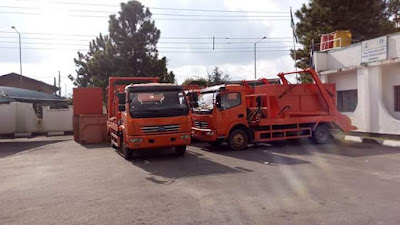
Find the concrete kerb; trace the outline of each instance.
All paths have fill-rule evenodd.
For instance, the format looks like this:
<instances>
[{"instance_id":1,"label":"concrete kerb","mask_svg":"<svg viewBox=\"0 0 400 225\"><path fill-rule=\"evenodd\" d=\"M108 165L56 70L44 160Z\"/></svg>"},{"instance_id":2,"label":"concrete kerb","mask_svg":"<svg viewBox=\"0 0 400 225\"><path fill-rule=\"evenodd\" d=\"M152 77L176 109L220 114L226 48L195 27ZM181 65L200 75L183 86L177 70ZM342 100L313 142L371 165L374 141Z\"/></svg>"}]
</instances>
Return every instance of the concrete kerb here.
<instances>
[{"instance_id":1,"label":"concrete kerb","mask_svg":"<svg viewBox=\"0 0 400 225\"><path fill-rule=\"evenodd\" d=\"M356 136L346 135L344 139L346 141L356 142L361 143L370 143L375 144L392 147L400 147L400 141L398 140L392 140L380 138L368 137L364 137Z\"/></svg>"}]
</instances>

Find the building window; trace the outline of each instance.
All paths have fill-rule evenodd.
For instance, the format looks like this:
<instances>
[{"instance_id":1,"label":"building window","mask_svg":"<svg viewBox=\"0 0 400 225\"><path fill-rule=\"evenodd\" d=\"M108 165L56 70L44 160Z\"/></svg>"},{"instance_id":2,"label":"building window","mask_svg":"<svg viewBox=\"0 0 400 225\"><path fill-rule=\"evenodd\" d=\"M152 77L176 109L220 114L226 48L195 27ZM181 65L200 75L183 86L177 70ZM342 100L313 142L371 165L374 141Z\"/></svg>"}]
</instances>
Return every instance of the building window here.
<instances>
[{"instance_id":1,"label":"building window","mask_svg":"<svg viewBox=\"0 0 400 225\"><path fill-rule=\"evenodd\" d=\"M394 86L394 111L399 112L400 112L400 86Z\"/></svg>"},{"instance_id":2,"label":"building window","mask_svg":"<svg viewBox=\"0 0 400 225\"><path fill-rule=\"evenodd\" d=\"M340 112L354 112L357 105L358 100L357 95L357 90L347 90L345 91L337 91L337 107Z\"/></svg>"}]
</instances>

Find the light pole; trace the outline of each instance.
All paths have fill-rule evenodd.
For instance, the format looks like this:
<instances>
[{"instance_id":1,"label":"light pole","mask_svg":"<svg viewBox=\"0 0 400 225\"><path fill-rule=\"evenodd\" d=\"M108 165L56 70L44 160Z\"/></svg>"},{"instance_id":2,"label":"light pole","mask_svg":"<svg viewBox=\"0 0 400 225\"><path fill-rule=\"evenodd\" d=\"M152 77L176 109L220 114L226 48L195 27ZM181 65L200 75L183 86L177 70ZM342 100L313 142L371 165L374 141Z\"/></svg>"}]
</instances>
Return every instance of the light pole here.
<instances>
[{"instance_id":1,"label":"light pole","mask_svg":"<svg viewBox=\"0 0 400 225\"><path fill-rule=\"evenodd\" d=\"M18 33L19 37L19 51L20 67L20 88L22 88L22 81L23 83L22 78L22 57L21 42L21 35L18 31L15 26L10 27L15 30Z\"/></svg>"},{"instance_id":2,"label":"light pole","mask_svg":"<svg viewBox=\"0 0 400 225\"><path fill-rule=\"evenodd\" d=\"M258 41L254 43L254 78L257 79L256 76L257 71L257 67L256 52L256 47L257 43L261 42L262 40L266 39L265 35L263 38Z\"/></svg>"}]
</instances>

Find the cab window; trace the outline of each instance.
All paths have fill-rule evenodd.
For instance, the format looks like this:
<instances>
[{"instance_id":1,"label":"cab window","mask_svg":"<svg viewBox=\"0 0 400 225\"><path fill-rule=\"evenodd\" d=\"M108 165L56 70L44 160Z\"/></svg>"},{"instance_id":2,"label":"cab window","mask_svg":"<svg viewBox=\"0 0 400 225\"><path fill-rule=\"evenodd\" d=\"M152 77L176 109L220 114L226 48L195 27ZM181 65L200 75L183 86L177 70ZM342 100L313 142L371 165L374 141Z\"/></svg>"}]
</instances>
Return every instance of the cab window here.
<instances>
[{"instance_id":1,"label":"cab window","mask_svg":"<svg viewBox=\"0 0 400 225\"><path fill-rule=\"evenodd\" d=\"M241 103L241 94L239 93L226 93L221 96L221 110L224 110L232 108L240 105Z\"/></svg>"}]
</instances>

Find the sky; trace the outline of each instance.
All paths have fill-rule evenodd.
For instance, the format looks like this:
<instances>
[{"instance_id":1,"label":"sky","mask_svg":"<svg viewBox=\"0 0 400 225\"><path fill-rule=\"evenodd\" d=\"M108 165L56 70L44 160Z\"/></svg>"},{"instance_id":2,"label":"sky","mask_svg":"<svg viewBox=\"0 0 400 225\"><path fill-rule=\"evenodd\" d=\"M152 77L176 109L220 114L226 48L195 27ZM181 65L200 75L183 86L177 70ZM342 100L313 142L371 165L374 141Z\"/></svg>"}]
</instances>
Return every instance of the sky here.
<instances>
[{"instance_id":1,"label":"sky","mask_svg":"<svg viewBox=\"0 0 400 225\"><path fill-rule=\"evenodd\" d=\"M254 43L261 40L257 45L257 79L264 77L275 77L278 72L294 71L294 62L289 55L289 49L293 48L292 31L290 25L290 6L295 12L306 0L200 0L140 0L141 3L150 8L157 28L161 30L161 36L158 46L160 57L166 56L169 70L175 73L177 83L182 83L186 78L197 77L204 77L217 66L233 80L254 79ZM88 43L100 33L107 34L109 14L118 14L120 0L0 0L0 75L14 72L19 73L19 53L18 34L10 27L14 25L21 34L22 40L22 59L23 75L52 84L60 71L61 79L62 96L68 96L72 94L73 83L66 77L70 74L76 76L74 60L78 51L84 52L88 47ZM215 39L213 51L213 36Z\"/></svg>"}]
</instances>

